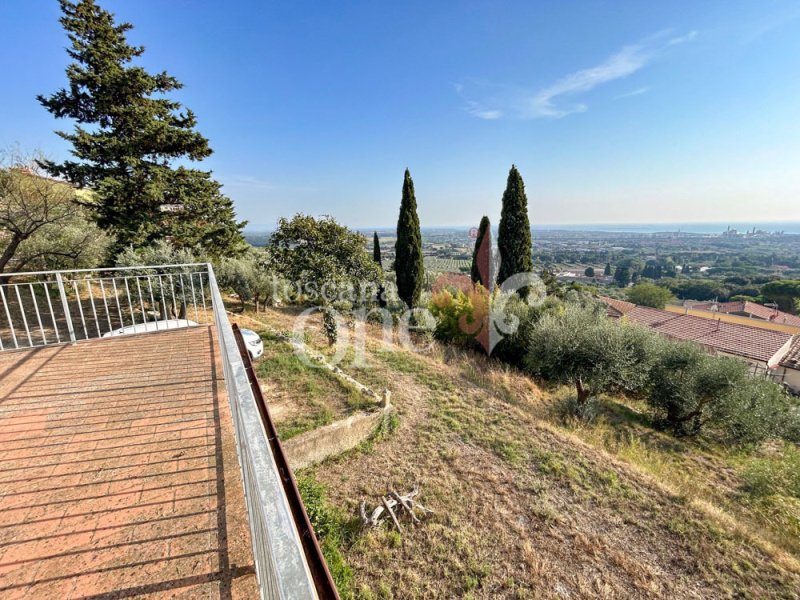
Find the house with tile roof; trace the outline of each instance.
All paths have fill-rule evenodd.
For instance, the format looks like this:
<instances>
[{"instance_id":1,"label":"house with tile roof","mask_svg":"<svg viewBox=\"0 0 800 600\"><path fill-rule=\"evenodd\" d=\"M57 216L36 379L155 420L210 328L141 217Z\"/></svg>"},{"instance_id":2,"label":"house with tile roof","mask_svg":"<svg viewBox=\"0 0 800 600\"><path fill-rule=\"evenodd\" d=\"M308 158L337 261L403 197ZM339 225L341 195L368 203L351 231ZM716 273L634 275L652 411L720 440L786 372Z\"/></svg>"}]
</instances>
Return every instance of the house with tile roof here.
<instances>
[{"instance_id":1,"label":"house with tile roof","mask_svg":"<svg viewBox=\"0 0 800 600\"><path fill-rule=\"evenodd\" d=\"M782 358L779 364L780 375L785 384L793 391L800 393L800 335L795 335L788 352Z\"/></svg>"},{"instance_id":2,"label":"house with tile roof","mask_svg":"<svg viewBox=\"0 0 800 600\"><path fill-rule=\"evenodd\" d=\"M609 317L615 318L619 318L636 308L636 304L625 301L603 296L599 297L607 306L607 313Z\"/></svg>"},{"instance_id":3,"label":"house with tile roof","mask_svg":"<svg viewBox=\"0 0 800 600\"><path fill-rule=\"evenodd\" d=\"M747 317L753 319L768 321L774 323L800 327L800 316L794 315L750 301L735 301L731 302L710 302L692 303L691 308L695 310L701 310L718 313L730 314Z\"/></svg>"},{"instance_id":4,"label":"house with tile roof","mask_svg":"<svg viewBox=\"0 0 800 600\"><path fill-rule=\"evenodd\" d=\"M600 297L606 304L608 317L622 318L648 327L670 339L693 342L716 354L731 356L745 360L754 366L754 371L767 373L775 380L786 384L792 391L800 393L800 336L781 331L775 331L736 323L732 323L636 305L615 299Z\"/></svg>"}]
</instances>

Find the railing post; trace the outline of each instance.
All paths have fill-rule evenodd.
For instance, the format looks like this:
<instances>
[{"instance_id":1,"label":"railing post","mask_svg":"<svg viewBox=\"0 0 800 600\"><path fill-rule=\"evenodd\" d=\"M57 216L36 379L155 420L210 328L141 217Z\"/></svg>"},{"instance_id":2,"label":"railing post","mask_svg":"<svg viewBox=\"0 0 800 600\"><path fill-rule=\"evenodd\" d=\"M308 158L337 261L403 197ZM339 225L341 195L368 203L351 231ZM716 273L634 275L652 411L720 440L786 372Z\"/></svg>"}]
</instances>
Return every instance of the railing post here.
<instances>
[{"instance_id":1,"label":"railing post","mask_svg":"<svg viewBox=\"0 0 800 600\"><path fill-rule=\"evenodd\" d=\"M70 340L73 344L77 341L75 335L67 298L61 273L56 272L57 283L68 330ZM79 297L77 302L80 302Z\"/></svg>"}]
</instances>

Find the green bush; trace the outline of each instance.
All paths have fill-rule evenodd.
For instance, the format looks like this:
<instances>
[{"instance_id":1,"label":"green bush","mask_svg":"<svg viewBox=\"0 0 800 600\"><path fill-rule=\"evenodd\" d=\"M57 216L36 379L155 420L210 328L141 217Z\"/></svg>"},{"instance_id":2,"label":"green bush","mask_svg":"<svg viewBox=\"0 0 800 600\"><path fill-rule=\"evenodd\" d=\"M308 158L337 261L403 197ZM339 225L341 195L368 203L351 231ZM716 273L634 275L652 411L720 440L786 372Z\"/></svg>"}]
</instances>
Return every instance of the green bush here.
<instances>
[{"instance_id":1,"label":"green bush","mask_svg":"<svg viewBox=\"0 0 800 600\"><path fill-rule=\"evenodd\" d=\"M518 367L522 367L528 346L528 341L531 332L542 316L546 314L560 314L564 309L564 303L555 296L548 296L542 303L531 306L517 294L513 293L509 295L502 309L502 313L506 326L516 323L516 327L511 333L500 332L504 335L492 351L492 356L508 364Z\"/></svg>"},{"instance_id":2,"label":"green bush","mask_svg":"<svg viewBox=\"0 0 800 600\"><path fill-rule=\"evenodd\" d=\"M780 386L766 379L748 377L737 386L737 388L710 407L710 416L709 425L721 439L727 442L748 445L757 443L766 439L777 438L796 440L798 429L798 415L791 399Z\"/></svg>"},{"instance_id":3,"label":"green bush","mask_svg":"<svg viewBox=\"0 0 800 600\"><path fill-rule=\"evenodd\" d=\"M628 300L638 305L662 309L674 298L669 289L649 282L641 282L628 289L627 294Z\"/></svg>"},{"instance_id":4,"label":"green bush","mask_svg":"<svg viewBox=\"0 0 800 600\"><path fill-rule=\"evenodd\" d=\"M772 437L781 437L790 433L796 420L791 401L779 386L765 379L752 378L749 374L749 365L739 359L709 355L696 345L662 340L658 347L650 376L650 391L646 399L653 409L656 422L668 427L677 435L692 435L705 432L729 443L753 444Z\"/></svg>"},{"instance_id":5,"label":"green bush","mask_svg":"<svg viewBox=\"0 0 800 600\"><path fill-rule=\"evenodd\" d=\"M744 490L753 497L759 498L778 495L789 496L800 500L800 450L795 444L787 443L780 454L761 458L752 459L745 467L742 474L744 485Z\"/></svg>"},{"instance_id":6,"label":"green bush","mask_svg":"<svg viewBox=\"0 0 800 600\"><path fill-rule=\"evenodd\" d=\"M328 341L329 345L336 345L338 338L338 327L336 311L327 306L322 309L323 325L323 330Z\"/></svg>"},{"instance_id":7,"label":"green bush","mask_svg":"<svg viewBox=\"0 0 800 600\"><path fill-rule=\"evenodd\" d=\"M614 391L638 394L646 387L650 365L654 354L651 349L654 343L655 334L638 326L609 320L596 308L567 305L563 313L558 315L548 314L543 316L528 336L528 346L525 358L525 368L531 373L552 381L575 385L577 397L577 407L586 404L589 399L600 393Z\"/></svg>"}]
</instances>

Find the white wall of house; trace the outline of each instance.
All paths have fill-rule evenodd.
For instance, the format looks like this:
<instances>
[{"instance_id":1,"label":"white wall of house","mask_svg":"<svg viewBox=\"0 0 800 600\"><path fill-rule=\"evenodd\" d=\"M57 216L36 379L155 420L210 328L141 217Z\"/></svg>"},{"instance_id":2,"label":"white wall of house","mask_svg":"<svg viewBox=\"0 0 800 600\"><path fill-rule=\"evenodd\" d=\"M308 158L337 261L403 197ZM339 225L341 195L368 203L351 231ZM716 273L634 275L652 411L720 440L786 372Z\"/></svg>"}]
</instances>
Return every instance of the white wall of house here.
<instances>
[{"instance_id":1,"label":"white wall of house","mask_svg":"<svg viewBox=\"0 0 800 600\"><path fill-rule=\"evenodd\" d=\"M795 393L800 393L800 370L781 366L776 370L783 378L783 382Z\"/></svg>"},{"instance_id":2,"label":"white wall of house","mask_svg":"<svg viewBox=\"0 0 800 600\"><path fill-rule=\"evenodd\" d=\"M791 349L795 337L793 336L775 353L768 363L770 367L776 367Z\"/></svg>"}]
</instances>

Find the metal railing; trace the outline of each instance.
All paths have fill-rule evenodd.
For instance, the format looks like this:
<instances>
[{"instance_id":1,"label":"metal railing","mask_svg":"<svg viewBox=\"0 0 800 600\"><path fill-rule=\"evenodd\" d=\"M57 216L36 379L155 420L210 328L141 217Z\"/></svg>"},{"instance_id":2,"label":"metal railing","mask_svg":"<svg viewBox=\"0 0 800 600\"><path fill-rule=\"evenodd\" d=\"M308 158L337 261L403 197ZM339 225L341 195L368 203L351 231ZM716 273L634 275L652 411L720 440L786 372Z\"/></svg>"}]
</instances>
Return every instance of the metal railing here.
<instances>
[{"instance_id":1,"label":"metal railing","mask_svg":"<svg viewBox=\"0 0 800 600\"><path fill-rule=\"evenodd\" d=\"M208 277L215 323L218 334L223 366L235 433L251 533L255 564L262 599L285 598L317 598L314 582L306 560L298 532L267 436L234 335L228 320L212 267L208 265Z\"/></svg>"},{"instance_id":2,"label":"metal railing","mask_svg":"<svg viewBox=\"0 0 800 600\"><path fill-rule=\"evenodd\" d=\"M22 349L117 335L161 330L194 323L210 322L207 264L180 264L165 266L142 266L105 269L15 273L3 275L14 279L0 284L0 351Z\"/></svg>"},{"instance_id":3,"label":"metal railing","mask_svg":"<svg viewBox=\"0 0 800 600\"><path fill-rule=\"evenodd\" d=\"M250 529L253 555L261 600L319 598L298 530L236 340L226 314L211 264L182 264L176 265L26 273L14 273L11 282L0 283L0 350L15 350L134 333L152 332L210 322L215 325L231 414Z\"/></svg>"}]
</instances>

